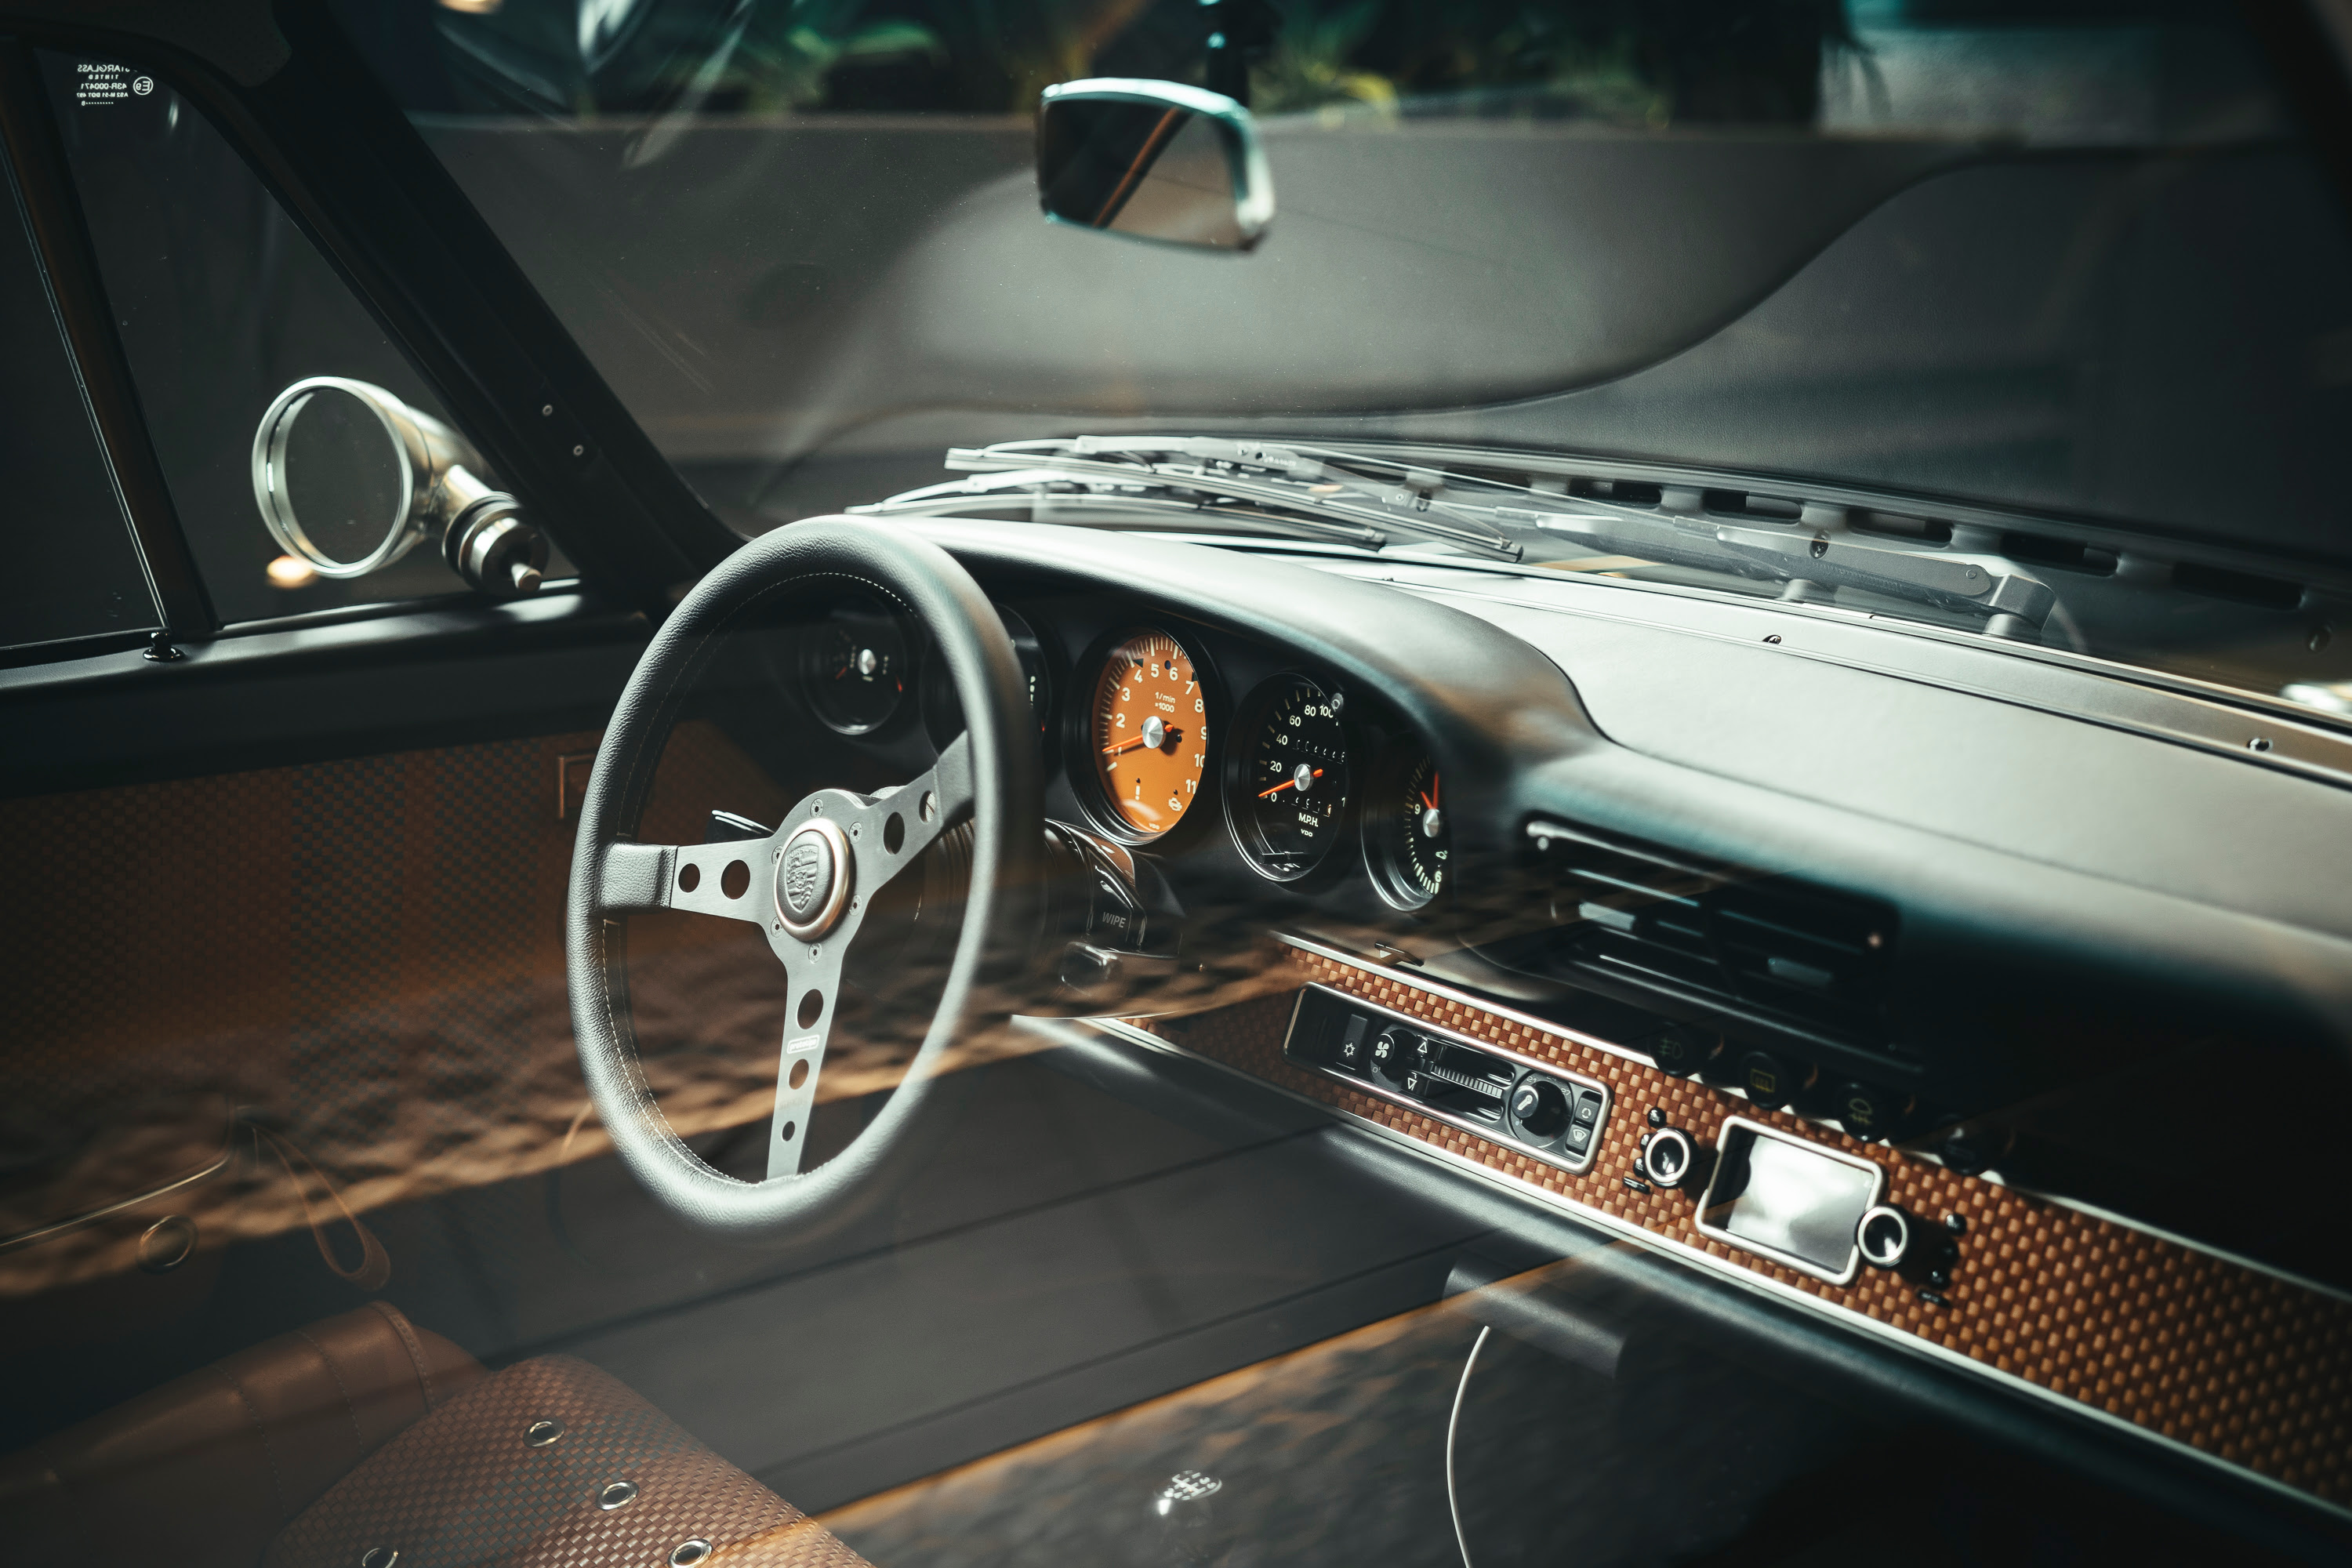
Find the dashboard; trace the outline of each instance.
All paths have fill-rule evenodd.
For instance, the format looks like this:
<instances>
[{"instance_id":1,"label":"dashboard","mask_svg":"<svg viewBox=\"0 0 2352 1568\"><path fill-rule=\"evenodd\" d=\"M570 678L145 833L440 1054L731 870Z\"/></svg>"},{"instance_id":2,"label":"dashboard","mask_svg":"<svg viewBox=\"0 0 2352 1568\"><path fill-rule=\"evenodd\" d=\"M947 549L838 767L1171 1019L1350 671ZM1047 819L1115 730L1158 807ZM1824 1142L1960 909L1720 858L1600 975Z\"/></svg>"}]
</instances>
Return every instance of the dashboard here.
<instances>
[{"instance_id":1,"label":"dashboard","mask_svg":"<svg viewBox=\"0 0 2352 1568\"><path fill-rule=\"evenodd\" d=\"M2352 1300L2326 1141L2285 1131L2352 1078L2352 793L2260 747L2229 755L2168 737L2166 703L2212 704L2129 675L1807 607L1302 552L1256 552L1034 525L930 520L912 525L958 556L992 597L1021 657L1048 781L1046 816L1113 845L1164 889L1157 977L1098 1026L1273 1086L1414 1152L1882 1337L2334 1506L2352 1499L2339 1432L2352 1415ZM908 626L871 605L835 611L796 664L795 689L844 752L827 764L884 784L919 768L961 723ZM2265 1363L2237 1326L2257 1320L2291 1352Z\"/></svg>"}]
</instances>

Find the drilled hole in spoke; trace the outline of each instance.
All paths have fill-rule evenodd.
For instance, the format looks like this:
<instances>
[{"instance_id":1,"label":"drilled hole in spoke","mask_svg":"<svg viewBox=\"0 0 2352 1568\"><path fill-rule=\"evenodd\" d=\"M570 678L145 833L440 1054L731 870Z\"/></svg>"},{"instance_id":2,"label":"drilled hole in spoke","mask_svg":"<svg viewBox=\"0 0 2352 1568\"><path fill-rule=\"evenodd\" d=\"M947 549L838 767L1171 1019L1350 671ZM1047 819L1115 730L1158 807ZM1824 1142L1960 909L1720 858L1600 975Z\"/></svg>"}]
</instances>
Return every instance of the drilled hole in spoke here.
<instances>
[{"instance_id":1,"label":"drilled hole in spoke","mask_svg":"<svg viewBox=\"0 0 2352 1568\"><path fill-rule=\"evenodd\" d=\"M721 875L720 885L723 895L730 900L738 899L744 895L750 885L750 872L748 865L743 860L733 860L727 866Z\"/></svg>"},{"instance_id":2,"label":"drilled hole in spoke","mask_svg":"<svg viewBox=\"0 0 2352 1568\"><path fill-rule=\"evenodd\" d=\"M804 1029L813 1026L822 1015L824 998L820 991L812 989L804 994L800 1001L797 1011L798 1026Z\"/></svg>"},{"instance_id":3,"label":"drilled hole in spoke","mask_svg":"<svg viewBox=\"0 0 2352 1568\"><path fill-rule=\"evenodd\" d=\"M788 1142L792 1141L796 1132L796 1122L787 1121L782 1128L780 1135L780 1141Z\"/></svg>"},{"instance_id":4,"label":"drilled hole in spoke","mask_svg":"<svg viewBox=\"0 0 2352 1568\"><path fill-rule=\"evenodd\" d=\"M883 840L886 850L894 856L903 848L906 834L904 816L895 813L888 816L884 827Z\"/></svg>"},{"instance_id":5,"label":"drilled hole in spoke","mask_svg":"<svg viewBox=\"0 0 2352 1568\"><path fill-rule=\"evenodd\" d=\"M795 1061L790 1070L787 1079L788 1088L793 1090L798 1090L805 1085L809 1076L809 1065L806 1058Z\"/></svg>"},{"instance_id":6,"label":"drilled hole in spoke","mask_svg":"<svg viewBox=\"0 0 2352 1568\"><path fill-rule=\"evenodd\" d=\"M693 892L698 886L700 879L700 868L691 862L681 867L677 873L678 887L685 892Z\"/></svg>"}]
</instances>

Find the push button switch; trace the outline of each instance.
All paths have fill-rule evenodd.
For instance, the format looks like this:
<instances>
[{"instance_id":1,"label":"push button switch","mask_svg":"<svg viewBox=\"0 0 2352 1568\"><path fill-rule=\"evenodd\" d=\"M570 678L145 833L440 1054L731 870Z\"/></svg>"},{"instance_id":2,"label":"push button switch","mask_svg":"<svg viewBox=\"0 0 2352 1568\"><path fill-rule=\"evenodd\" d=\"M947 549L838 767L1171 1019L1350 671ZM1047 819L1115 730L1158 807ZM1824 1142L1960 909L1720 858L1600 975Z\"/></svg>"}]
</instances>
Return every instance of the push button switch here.
<instances>
[{"instance_id":1,"label":"push button switch","mask_svg":"<svg viewBox=\"0 0 2352 1568\"><path fill-rule=\"evenodd\" d=\"M1696 1072L1714 1056L1721 1044L1718 1037L1685 1023L1670 1024L1640 1044L1638 1047L1649 1054L1661 1071L1675 1077L1686 1077Z\"/></svg>"},{"instance_id":2,"label":"push button switch","mask_svg":"<svg viewBox=\"0 0 2352 1568\"><path fill-rule=\"evenodd\" d=\"M1778 1109L1787 1104L1799 1085L1788 1063L1769 1053L1754 1050L1739 1059L1738 1084L1751 1101L1766 1109Z\"/></svg>"},{"instance_id":3,"label":"push button switch","mask_svg":"<svg viewBox=\"0 0 2352 1568\"><path fill-rule=\"evenodd\" d=\"M1601 1117L1603 1100L1599 1093L1586 1089L1579 1095L1573 1118L1576 1123L1589 1128L1597 1126Z\"/></svg>"},{"instance_id":4,"label":"push button switch","mask_svg":"<svg viewBox=\"0 0 2352 1568\"><path fill-rule=\"evenodd\" d=\"M1838 1089L1832 1109L1846 1132L1864 1141L1897 1138L1909 1121L1910 1097L1880 1087L1859 1082L1850 1082Z\"/></svg>"},{"instance_id":5,"label":"push button switch","mask_svg":"<svg viewBox=\"0 0 2352 1568\"><path fill-rule=\"evenodd\" d=\"M1370 1020L1362 1015L1350 1015L1346 1019L1334 1054L1338 1065L1347 1071L1362 1075L1368 1068L1367 1038Z\"/></svg>"}]
</instances>

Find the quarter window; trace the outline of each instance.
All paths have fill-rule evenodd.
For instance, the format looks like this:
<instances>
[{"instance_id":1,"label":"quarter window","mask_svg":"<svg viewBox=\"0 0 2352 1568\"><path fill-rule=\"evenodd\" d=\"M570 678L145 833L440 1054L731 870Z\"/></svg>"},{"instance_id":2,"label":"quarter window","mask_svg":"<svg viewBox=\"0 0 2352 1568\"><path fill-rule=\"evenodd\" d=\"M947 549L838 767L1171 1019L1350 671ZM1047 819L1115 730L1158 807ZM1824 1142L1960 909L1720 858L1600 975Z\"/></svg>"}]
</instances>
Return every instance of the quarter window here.
<instances>
[{"instance_id":1,"label":"quarter window","mask_svg":"<svg viewBox=\"0 0 2352 1568\"><path fill-rule=\"evenodd\" d=\"M257 428L280 392L305 378L333 375L383 389L410 410L446 421L437 400L322 256L219 132L170 85L134 65L43 50L40 66L144 416L183 529L224 623L467 591L429 539L365 576L323 577L271 534L257 502L253 458ZM569 566L555 561L546 574L570 575Z\"/></svg>"}]
</instances>

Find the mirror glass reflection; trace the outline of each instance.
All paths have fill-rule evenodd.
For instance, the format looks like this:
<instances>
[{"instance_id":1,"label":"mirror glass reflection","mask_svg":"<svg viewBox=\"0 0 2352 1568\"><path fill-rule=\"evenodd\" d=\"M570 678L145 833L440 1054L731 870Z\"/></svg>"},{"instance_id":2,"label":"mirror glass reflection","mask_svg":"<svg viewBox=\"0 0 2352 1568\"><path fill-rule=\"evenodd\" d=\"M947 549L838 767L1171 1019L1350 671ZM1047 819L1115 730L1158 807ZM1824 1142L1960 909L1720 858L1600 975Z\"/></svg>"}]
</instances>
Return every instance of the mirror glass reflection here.
<instances>
[{"instance_id":1,"label":"mirror glass reflection","mask_svg":"<svg viewBox=\"0 0 2352 1568\"><path fill-rule=\"evenodd\" d=\"M403 521L405 457L386 426L360 397L340 387L326 387L310 393L285 414L282 437L283 486L293 514L316 551L336 563L357 563L366 560Z\"/></svg>"},{"instance_id":2,"label":"mirror glass reflection","mask_svg":"<svg viewBox=\"0 0 2352 1568\"><path fill-rule=\"evenodd\" d=\"M1049 216L1062 222L1170 243L1220 249L1245 249L1255 237L1244 230L1234 171L1240 156L1239 133L1232 125L1175 105L1112 99L1073 98L1049 101L1043 109L1040 135L1040 201Z\"/></svg>"}]
</instances>

